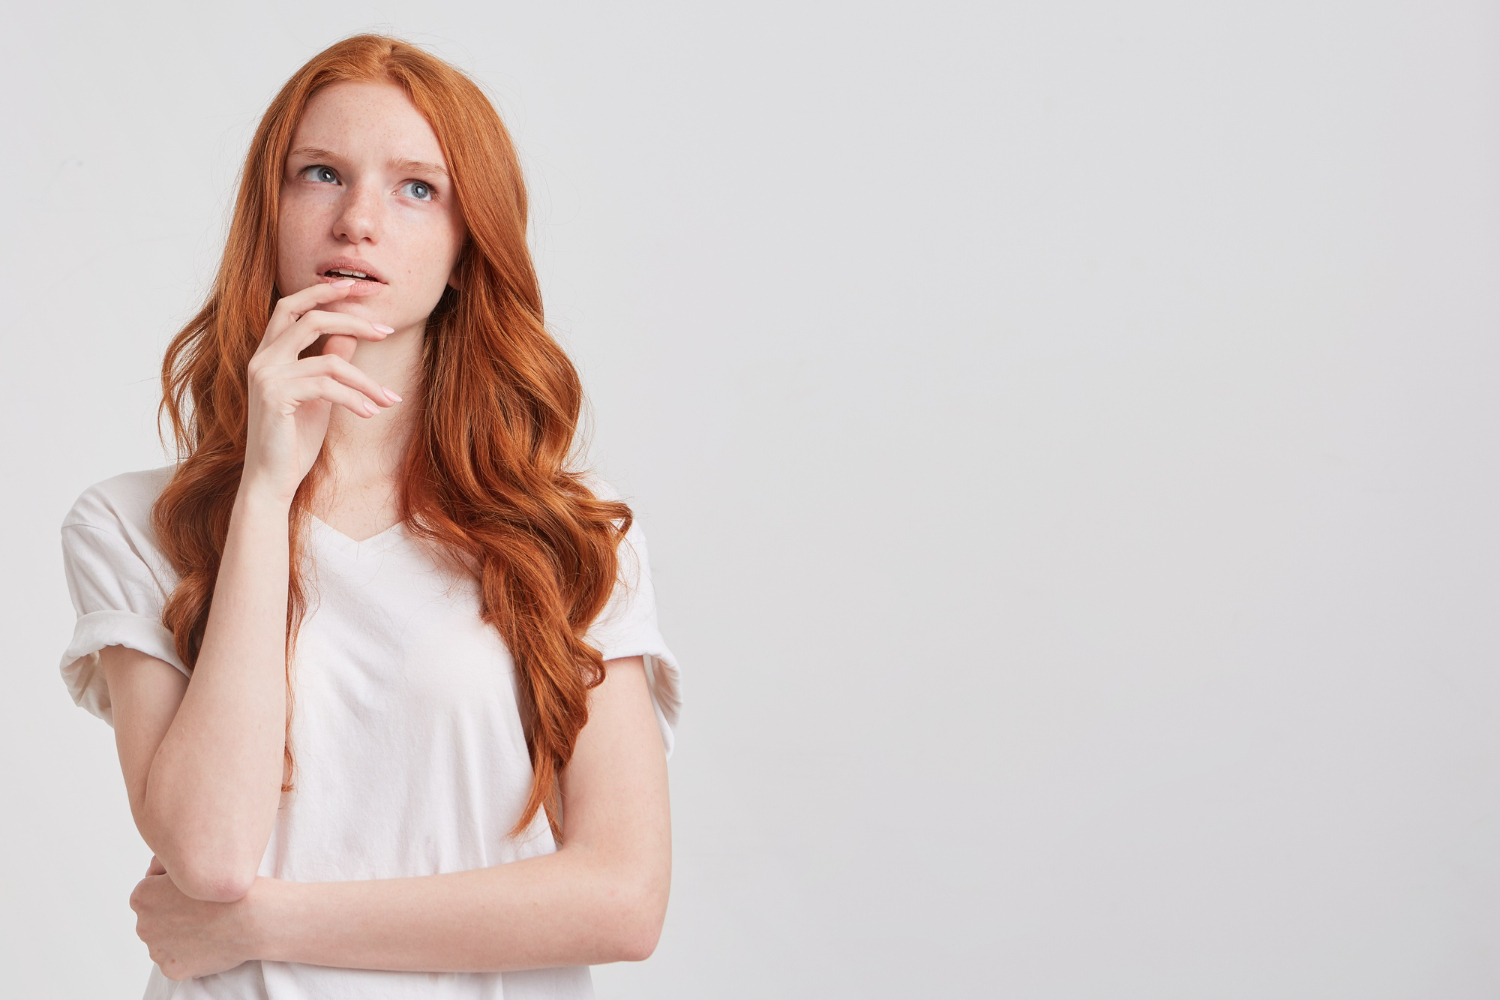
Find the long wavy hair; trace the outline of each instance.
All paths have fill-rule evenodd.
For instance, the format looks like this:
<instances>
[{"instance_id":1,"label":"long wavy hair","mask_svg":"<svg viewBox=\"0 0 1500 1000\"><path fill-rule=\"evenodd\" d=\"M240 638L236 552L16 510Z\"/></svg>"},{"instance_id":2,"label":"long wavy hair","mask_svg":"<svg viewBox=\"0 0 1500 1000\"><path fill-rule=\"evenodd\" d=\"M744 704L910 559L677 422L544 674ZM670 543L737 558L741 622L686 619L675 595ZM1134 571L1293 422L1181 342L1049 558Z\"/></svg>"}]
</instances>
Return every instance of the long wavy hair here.
<instances>
[{"instance_id":1,"label":"long wavy hair","mask_svg":"<svg viewBox=\"0 0 1500 1000\"><path fill-rule=\"evenodd\" d=\"M178 456L176 471L153 507L153 527L180 580L162 612L182 661L192 669L201 648L247 446L247 369L280 294L275 286L278 206L286 156L305 107L320 88L339 81L388 82L400 87L432 127L445 157L467 236L448 287L427 322L416 404L421 412L399 475L400 514L411 533L434 544L477 579L483 620L496 629L514 658L519 703L533 770L529 799L511 834L520 835L542 808L560 840L559 780L587 718L588 690L604 680L602 655L582 638L607 601L616 578L618 546L632 520L628 505L597 498L571 463L583 396L577 371L544 326L541 292L526 243L527 198L514 145L491 102L466 74L420 49L387 36L361 35L341 41L314 57L284 85L259 124L246 160L222 261L206 303L175 337L164 355L160 415L169 416ZM308 506L320 480L321 457L294 497L289 538L291 561L287 615L287 733L284 792L296 783L291 736L293 649L309 596L299 570L306 539Z\"/></svg>"}]
</instances>

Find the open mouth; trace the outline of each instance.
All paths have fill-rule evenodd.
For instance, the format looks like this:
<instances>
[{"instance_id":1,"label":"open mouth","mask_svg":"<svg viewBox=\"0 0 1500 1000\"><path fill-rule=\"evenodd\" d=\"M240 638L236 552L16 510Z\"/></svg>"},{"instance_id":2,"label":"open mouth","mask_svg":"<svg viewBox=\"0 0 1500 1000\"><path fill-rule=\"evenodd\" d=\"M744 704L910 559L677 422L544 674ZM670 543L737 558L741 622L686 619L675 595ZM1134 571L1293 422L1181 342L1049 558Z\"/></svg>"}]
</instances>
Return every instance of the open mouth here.
<instances>
[{"instance_id":1,"label":"open mouth","mask_svg":"<svg viewBox=\"0 0 1500 1000\"><path fill-rule=\"evenodd\" d=\"M379 282L379 279L365 272L340 268L330 268L322 274L337 281L351 278L364 281Z\"/></svg>"}]
</instances>

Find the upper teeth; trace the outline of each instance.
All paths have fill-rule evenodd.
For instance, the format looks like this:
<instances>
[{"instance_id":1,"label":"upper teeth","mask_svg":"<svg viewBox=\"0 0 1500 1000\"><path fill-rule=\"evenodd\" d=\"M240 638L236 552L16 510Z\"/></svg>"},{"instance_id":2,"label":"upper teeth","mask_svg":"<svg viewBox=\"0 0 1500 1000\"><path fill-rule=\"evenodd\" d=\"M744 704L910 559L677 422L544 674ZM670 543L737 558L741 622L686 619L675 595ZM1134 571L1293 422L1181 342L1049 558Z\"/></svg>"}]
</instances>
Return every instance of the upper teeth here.
<instances>
[{"instance_id":1,"label":"upper teeth","mask_svg":"<svg viewBox=\"0 0 1500 1000\"><path fill-rule=\"evenodd\" d=\"M369 275L361 271L357 271L336 268L330 269L329 273L342 275L359 278L369 278Z\"/></svg>"}]
</instances>

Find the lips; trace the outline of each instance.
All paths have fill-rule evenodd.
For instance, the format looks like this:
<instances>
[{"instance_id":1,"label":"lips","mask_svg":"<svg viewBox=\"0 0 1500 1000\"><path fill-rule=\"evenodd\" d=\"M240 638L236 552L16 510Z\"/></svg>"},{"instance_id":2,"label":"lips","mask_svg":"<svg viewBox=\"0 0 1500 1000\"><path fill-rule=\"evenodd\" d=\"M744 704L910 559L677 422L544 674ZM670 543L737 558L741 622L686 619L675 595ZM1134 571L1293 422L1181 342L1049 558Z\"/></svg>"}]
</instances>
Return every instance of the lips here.
<instances>
[{"instance_id":1,"label":"lips","mask_svg":"<svg viewBox=\"0 0 1500 1000\"><path fill-rule=\"evenodd\" d=\"M367 283L374 285L384 285L385 281L379 272L367 262L355 258L339 257L320 263L317 268L318 277L323 281L332 282L353 278L360 284L353 287L359 287Z\"/></svg>"}]
</instances>

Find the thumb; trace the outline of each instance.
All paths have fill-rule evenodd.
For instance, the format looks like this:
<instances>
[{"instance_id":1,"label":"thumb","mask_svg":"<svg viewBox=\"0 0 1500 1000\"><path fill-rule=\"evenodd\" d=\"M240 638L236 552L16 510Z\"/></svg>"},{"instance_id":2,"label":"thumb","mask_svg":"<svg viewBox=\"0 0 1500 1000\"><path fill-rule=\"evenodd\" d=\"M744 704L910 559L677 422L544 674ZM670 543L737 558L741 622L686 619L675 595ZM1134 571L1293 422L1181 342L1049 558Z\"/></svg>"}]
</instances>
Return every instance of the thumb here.
<instances>
[{"instance_id":1,"label":"thumb","mask_svg":"<svg viewBox=\"0 0 1500 1000\"><path fill-rule=\"evenodd\" d=\"M327 355L335 355L346 361L350 361L357 345L357 339L351 336L343 335L328 335L319 354Z\"/></svg>"}]
</instances>

